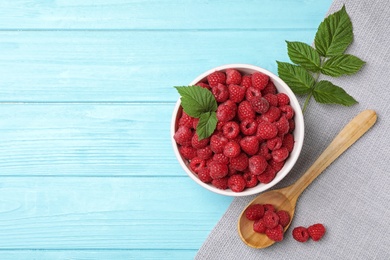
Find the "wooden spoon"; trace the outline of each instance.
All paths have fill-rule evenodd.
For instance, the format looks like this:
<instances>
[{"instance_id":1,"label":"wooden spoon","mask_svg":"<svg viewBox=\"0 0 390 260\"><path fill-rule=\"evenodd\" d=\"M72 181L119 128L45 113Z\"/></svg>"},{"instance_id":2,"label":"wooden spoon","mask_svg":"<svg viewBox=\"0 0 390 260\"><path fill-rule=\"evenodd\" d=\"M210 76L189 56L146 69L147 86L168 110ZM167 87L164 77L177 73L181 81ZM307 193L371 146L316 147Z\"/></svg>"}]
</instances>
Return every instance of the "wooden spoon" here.
<instances>
[{"instance_id":1,"label":"wooden spoon","mask_svg":"<svg viewBox=\"0 0 390 260\"><path fill-rule=\"evenodd\" d=\"M284 232L290 226L295 210L296 203L299 196L312 181L328 166L367 131L376 121L377 117L375 111L371 110L365 110L359 114L346 125L308 170L293 184L287 187L262 193L249 203L247 207L243 211L240 216L238 222L238 232L242 240L249 246L255 248L265 248L274 244L274 241L270 239L264 234L257 233L253 231L253 222L247 219L244 212L248 206L258 203L261 204L273 204L277 210L286 210L290 215L291 219L289 224L285 227Z\"/></svg>"}]
</instances>

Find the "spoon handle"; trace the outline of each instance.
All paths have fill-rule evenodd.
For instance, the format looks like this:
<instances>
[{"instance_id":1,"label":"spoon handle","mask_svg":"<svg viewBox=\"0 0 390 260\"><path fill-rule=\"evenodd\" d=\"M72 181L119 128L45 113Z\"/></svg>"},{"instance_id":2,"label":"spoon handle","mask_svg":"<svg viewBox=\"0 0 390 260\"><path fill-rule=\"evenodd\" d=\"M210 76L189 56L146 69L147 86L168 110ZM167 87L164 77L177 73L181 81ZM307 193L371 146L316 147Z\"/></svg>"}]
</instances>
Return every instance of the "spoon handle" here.
<instances>
[{"instance_id":1,"label":"spoon handle","mask_svg":"<svg viewBox=\"0 0 390 260\"><path fill-rule=\"evenodd\" d=\"M374 110L365 110L359 114L348 123L333 140L327 148L323 152L314 163L302 176L299 180L298 180L290 187L288 196L292 199L294 198L297 199L304 189L337 158L357 140L367 131L373 126L376 121L377 116Z\"/></svg>"}]
</instances>

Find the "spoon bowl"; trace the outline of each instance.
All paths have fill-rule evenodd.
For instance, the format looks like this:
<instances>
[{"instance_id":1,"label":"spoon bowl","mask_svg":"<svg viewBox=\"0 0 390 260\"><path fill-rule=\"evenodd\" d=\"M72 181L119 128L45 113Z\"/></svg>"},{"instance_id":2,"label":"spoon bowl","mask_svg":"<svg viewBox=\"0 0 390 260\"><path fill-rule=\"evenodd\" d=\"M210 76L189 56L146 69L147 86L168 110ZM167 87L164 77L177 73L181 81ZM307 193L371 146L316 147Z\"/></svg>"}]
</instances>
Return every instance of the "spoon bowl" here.
<instances>
[{"instance_id":1,"label":"spoon bowl","mask_svg":"<svg viewBox=\"0 0 390 260\"><path fill-rule=\"evenodd\" d=\"M264 234L258 233L253 230L253 221L248 220L245 215L245 211L250 205L257 204L273 204L276 210L284 210L288 212L290 216L290 222L284 229L285 232L291 224L295 211L296 204L299 196L311 182L337 158L376 123L377 116L374 110L365 110L359 114L348 123L333 140L308 170L293 184L284 188L265 192L259 195L247 205L240 215L239 217L237 229L240 236L244 243L253 248L265 248L274 244L274 241L270 239Z\"/></svg>"}]
</instances>

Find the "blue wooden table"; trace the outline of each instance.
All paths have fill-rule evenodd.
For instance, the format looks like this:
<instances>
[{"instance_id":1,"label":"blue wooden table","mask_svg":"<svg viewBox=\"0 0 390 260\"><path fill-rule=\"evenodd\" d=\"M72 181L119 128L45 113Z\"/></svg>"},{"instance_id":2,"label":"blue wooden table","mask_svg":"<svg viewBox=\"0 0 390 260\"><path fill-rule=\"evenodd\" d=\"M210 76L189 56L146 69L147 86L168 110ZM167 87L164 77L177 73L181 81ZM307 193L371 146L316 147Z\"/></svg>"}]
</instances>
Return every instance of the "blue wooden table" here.
<instances>
[{"instance_id":1,"label":"blue wooden table","mask_svg":"<svg viewBox=\"0 0 390 260\"><path fill-rule=\"evenodd\" d=\"M170 119L178 95L173 86L187 84L199 74L213 67L229 63L248 63L260 66L276 73L276 60L288 61L285 40L312 43L317 28L331 4L331 0L196 1L75 0L3 0L0 4L0 259L192 259L233 198L214 194L196 185L180 167L175 158L170 141Z\"/></svg>"}]
</instances>

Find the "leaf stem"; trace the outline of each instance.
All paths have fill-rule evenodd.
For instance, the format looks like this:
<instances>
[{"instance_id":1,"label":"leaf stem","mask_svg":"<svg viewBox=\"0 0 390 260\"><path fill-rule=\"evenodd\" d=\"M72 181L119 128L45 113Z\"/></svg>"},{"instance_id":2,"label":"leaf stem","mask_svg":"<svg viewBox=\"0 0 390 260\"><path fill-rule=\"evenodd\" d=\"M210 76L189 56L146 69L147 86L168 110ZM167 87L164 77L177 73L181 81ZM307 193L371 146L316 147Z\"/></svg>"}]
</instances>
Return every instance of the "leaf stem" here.
<instances>
[{"instance_id":1,"label":"leaf stem","mask_svg":"<svg viewBox=\"0 0 390 260\"><path fill-rule=\"evenodd\" d=\"M306 110L310 100L313 94L314 89L317 82L321 73L320 71L319 71L315 73L314 78L314 84L311 88L309 93L305 100L302 110L302 114L303 112L303 115ZM321 57L320 58L320 67L322 67L323 63L325 58Z\"/></svg>"}]
</instances>

